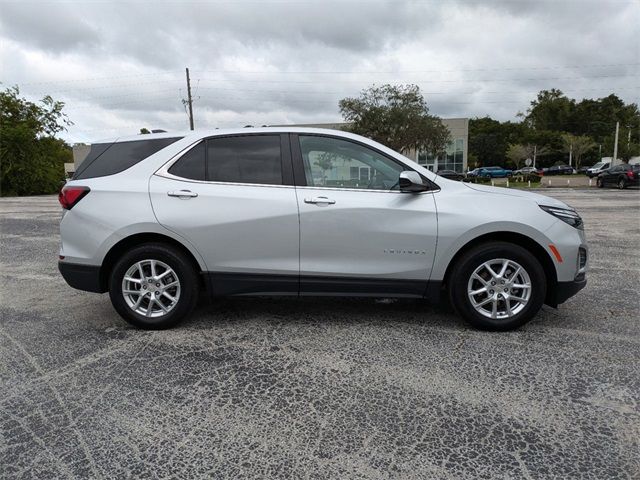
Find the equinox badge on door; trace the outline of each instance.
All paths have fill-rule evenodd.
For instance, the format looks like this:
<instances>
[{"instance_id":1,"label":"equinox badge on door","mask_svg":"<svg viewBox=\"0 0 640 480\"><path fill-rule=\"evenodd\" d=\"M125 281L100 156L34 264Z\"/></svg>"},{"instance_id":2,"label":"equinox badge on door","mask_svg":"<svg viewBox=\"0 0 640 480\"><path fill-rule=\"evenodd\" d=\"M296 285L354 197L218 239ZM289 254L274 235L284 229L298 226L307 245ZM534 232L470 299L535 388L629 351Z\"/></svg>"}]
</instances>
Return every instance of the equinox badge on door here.
<instances>
[{"instance_id":1,"label":"equinox badge on door","mask_svg":"<svg viewBox=\"0 0 640 480\"><path fill-rule=\"evenodd\" d=\"M384 253L389 254L398 254L419 255L426 255L426 251L424 250L417 250L395 249L384 249Z\"/></svg>"}]
</instances>

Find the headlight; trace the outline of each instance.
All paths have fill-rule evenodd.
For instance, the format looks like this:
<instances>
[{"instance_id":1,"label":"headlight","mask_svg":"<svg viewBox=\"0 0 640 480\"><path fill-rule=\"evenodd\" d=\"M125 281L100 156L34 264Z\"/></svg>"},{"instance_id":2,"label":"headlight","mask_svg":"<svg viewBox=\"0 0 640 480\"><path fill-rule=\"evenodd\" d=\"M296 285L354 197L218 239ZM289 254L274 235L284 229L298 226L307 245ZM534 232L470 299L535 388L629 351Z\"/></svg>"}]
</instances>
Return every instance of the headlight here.
<instances>
[{"instance_id":1,"label":"headlight","mask_svg":"<svg viewBox=\"0 0 640 480\"><path fill-rule=\"evenodd\" d=\"M540 205L540 208L550 214L570 225L578 229L583 229L583 222L581 218L577 212L572 209L568 209L557 207Z\"/></svg>"}]
</instances>

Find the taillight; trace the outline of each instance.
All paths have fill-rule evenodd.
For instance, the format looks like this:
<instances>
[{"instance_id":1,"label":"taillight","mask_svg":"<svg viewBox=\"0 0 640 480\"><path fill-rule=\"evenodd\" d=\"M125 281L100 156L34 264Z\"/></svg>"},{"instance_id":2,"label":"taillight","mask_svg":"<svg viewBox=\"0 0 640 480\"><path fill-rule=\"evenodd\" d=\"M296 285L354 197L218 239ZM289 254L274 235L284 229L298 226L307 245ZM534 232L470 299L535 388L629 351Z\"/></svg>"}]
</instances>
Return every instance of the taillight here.
<instances>
[{"instance_id":1,"label":"taillight","mask_svg":"<svg viewBox=\"0 0 640 480\"><path fill-rule=\"evenodd\" d=\"M59 201L61 205L64 209L70 210L85 196L90 192L90 188L85 186L66 186L61 189L59 196Z\"/></svg>"},{"instance_id":2,"label":"taillight","mask_svg":"<svg viewBox=\"0 0 640 480\"><path fill-rule=\"evenodd\" d=\"M634 178L634 172L631 170L627 170L626 173L629 178L633 180Z\"/></svg>"}]
</instances>

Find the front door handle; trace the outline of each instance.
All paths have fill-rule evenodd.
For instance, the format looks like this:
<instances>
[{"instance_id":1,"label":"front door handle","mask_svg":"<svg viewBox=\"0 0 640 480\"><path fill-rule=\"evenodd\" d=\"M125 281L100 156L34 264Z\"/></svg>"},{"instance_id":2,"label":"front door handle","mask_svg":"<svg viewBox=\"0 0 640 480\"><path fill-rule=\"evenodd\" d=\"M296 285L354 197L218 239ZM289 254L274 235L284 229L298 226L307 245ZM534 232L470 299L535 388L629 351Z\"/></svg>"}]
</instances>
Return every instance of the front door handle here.
<instances>
[{"instance_id":1,"label":"front door handle","mask_svg":"<svg viewBox=\"0 0 640 480\"><path fill-rule=\"evenodd\" d=\"M304 201L305 203L310 204L336 204L335 200L330 199L326 197L320 196L321 197L305 198Z\"/></svg>"},{"instance_id":2,"label":"front door handle","mask_svg":"<svg viewBox=\"0 0 640 480\"><path fill-rule=\"evenodd\" d=\"M167 192L167 195L172 197L189 198L196 197L199 195L198 194L189 190L180 190L176 191L171 191Z\"/></svg>"}]
</instances>

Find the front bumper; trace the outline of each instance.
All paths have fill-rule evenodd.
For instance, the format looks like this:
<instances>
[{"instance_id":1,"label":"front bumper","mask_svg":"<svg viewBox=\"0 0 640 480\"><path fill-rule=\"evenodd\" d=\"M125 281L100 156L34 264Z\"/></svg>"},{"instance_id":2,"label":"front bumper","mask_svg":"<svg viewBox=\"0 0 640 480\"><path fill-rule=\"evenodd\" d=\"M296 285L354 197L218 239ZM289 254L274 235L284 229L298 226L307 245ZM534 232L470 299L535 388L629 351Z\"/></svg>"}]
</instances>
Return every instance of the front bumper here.
<instances>
[{"instance_id":1,"label":"front bumper","mask_svg":"<svg viewBox=\"0 0 640 480\"><path fill-rule=\"evenodd\" d=\"M58 261L58 269L68 285L76 289L90 292L103 293L108 291L101 281L100 270L99 266L77 264Z\"/></svg>"},{"instance_id":2,"label":"front bumper","mask_svg":"<svg viewBox=\"0 0 640 480\"><path fill-rule=\"evenodd\" d=\"M587 282L586 277L583 273L580 278L572 281L564 282L557 282L556 288L548 302L551 306L556 307L575 295L586 286Z\"/></svg>"}]
</instances>

